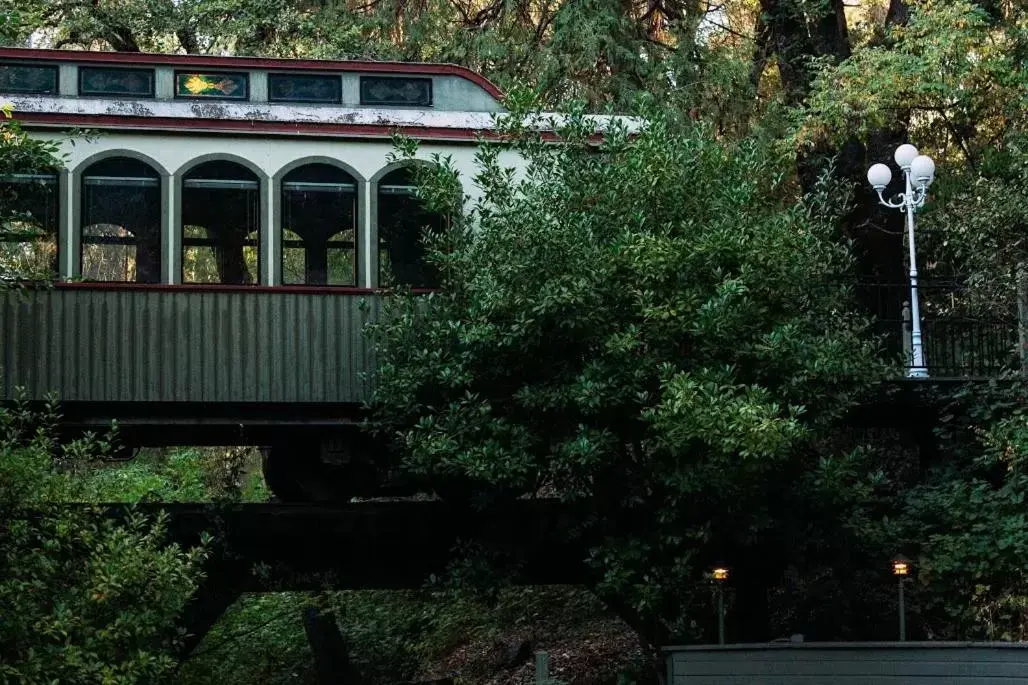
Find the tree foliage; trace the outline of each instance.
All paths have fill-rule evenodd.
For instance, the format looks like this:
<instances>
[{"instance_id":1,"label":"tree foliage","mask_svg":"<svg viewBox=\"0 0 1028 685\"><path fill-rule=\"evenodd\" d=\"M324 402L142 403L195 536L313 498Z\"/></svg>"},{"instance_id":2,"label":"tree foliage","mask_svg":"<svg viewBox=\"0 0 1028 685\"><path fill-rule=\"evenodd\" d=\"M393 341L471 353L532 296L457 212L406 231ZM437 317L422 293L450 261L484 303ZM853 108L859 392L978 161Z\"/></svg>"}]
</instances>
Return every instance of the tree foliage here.
<instances>
[{"instance_id":1,"label":"tree foliage","mask_svg":"<svg viewBox=\"0 0 1028 685\"><path fill-rule=\"evenodd\" d=\"M1024 8L1014 3L1003 9L964 0L957 2L919 2L912 6L907 23L891 25L881 41L859 47L848 60L821 70L807 106L800 142L828 137L838 141L853 136L870 144L881 131L901 131L923 151L937 159L939 180L929 200L918 243L929 278L935 273L966 275L971 287L969 311L979 314L1007 313L1013 305L1015 271L1028 256L1023 241L1025 183L1026 98L1028 75L1024 67L1028 46ZM886 162L892 150L881 151Z\"/></svg>"},{"instance_id":2,"label":"tree foliage","mask_svg":"<svg viewBox=\"0 0 1028 685\"><path fill-rule=\"evenodd\" d=\"M2 682L48 685L56 683L122 685L165 682L175 669L174 649L178 636L175 622L200 581L204 548L183 549L166 541L164 517L151 520L134 515L119 523L96 508L66 504L90 497L81 474L112 454L112 440L93 436L62 444L56 439L57 409L52 402L39 412L22 403L0 409L0 587L0 678ZM60 165L54 145L29 138L5 110L0 129L0 174L52 171ZM32 220L19 214L18 184L7 184L0 194L0 220L9 234L19 230L32 231ZM29 265L18 260L18 250L2 252L0 279L10 281L36 277Z\"/></svg>"},{"instance_id":3,"label":"tree foliage","mask_svg":"<svg viewBox=\"0 0 1028 685\"><path fill-rule=\"evenodd\" d=\"M798 200L784 160L758 141L725 142L703 126L657 108L637 135L616 127L594 146L584 119L573 115L557 148L519 129L508 132L526 163L523 169L505 168L500 145L484 145L478 155L480 197L464 212L446 161L426 181L425 198L450 210L452 229L435 238L433 256L443 276L443 291L421 301L402 298L376 329L379 359L374 400L379 428L393 436L408 468L438 480L464 479L522 492L547 487L569 502L590 502L583 525L599 536L590 553L605 593L681 635L690 615L688 596L713 550L757 544L787 512L766 485L790 471L818 468L810 446L878 375L873 347L863 336L865 322L851 312L848 290L840 277L851 265L844 245L836 241L824 198Z\"/></svg>"},{"instance_id":4,"label":"tree foliage","mask_svg":"<svg viewBox=\"0 0 1028 685\"><path fill-rule=\"evenodd\" d=\"M0 540L0 681L28 684L133 684L166 682L175 669L176 621L198 584L203 548L185 549L166 541L164 517L150 520L132 514L124 523L115 521L96 508L66 505L79 497L75 471L110 452L110 443L90 437L62 445L54 439L56 415L53 406L41 414L23 408L0 409L0 515L5 523Z\"/></svg>"},{"instance_id":5,"label":"tree foliage","mask_svg":"<svg viewBox=\"0 0 1028 685\"><path fill-rule=\"evenodd\" d=\"M0 175L54 173L64 165L57 143L51 141L43 141L30 137L21 127L9 106L0 110ZM49 236L37 217L27 212L23 198L32 193L35 183L0 183L0 231L8 238L21 238L31 240L42 240L56 248L56 236ZM6 242L0 243L0 284L9 286L20 282L50 280L53 275L49 263L54 255L52 251L45 249L23 249L24 243Z\"/></svg>"},{"instance_id":6,"label":"tree foliage","mask_svg":"<svg viewBox=\"0 0 1028 685\"><path fill-rule=\"evenodd\" d=\"M938 637L1017 637L1023 635L1022 426L1016 394L1000 416L974 416L983 441L941 436L947 466L895 466L876 445L839 453L839 418L878 375L845 283L861 276L906 277L899 214L881 211L862 178L869 163L888 160L896 144L909 140L939 160L939 177L918 227L922 275L962 277L971 288L951 306L963 314L1003 315L1013 307L1015 270L1025 262L1025 10L1020 2L888 0L844 4L842 0L616 1L504 0L180 0L0 0L0 39L55 47L252 55L452 61L482 72L512 93L512 109L523 114L521 84L530 83L539 104L555 109L582 100L589 111L629 110L641 92L660 105L639 137L615 131L601 146L586 144L582 121L573 117L565 145L547 148L521 130L508 130L527 165L508 171L506 150L488 145L479 154L480 200L461 198L447 163L424 179L426 197L451 216L451 230L435 242L445 291L416 301L400 297L380 328L379 421L411 468L445 490L476 482L478 490L553 492L589 510L581 521L601 589L650 636L696 634L689 617L709 609L700 571L714 556L761 561L776 579L781 630L804 624L814 633L851 637L841 627L882 622L871 606L888 606L877 564L898 546L918 548L919 588L911 594L920 631ZM185 456L158 469L130 466L89 477L96 494L131 484L131 496L189 496L212 493ZM4 126L10 169L47 158L12 123ZM862 184L845 204L846 181ZM829 192L826 170L843 184ZM855 266L843 237L854 239Z\"/></svg>"}]
</instances>

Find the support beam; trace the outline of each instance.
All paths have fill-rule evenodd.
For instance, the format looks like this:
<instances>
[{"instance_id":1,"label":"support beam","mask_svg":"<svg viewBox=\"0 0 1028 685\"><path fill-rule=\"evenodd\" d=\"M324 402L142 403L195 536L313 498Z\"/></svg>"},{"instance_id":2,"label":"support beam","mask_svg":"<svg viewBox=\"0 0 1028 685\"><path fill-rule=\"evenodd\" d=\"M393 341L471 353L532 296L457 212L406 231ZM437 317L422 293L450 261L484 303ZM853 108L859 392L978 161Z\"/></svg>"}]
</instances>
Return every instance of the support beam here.
<instances>
[{"instance_id":1,"label":"support beam","mask_svg":"<svg viewBox=\"0 0 1028 685\"><path fill-rule=\"evenodd\" d=\"M225 506L189 504L140 504L134 510L154 514L163 509L169 514L170 537L185 545L196 544L202 531L217 530L229 554L247 569L261 562L271 570L265 578L243 571L238 592L258 592L290 590L323 591L327 584L337 589L412 589L422 587L430 575L444 573L460 540L482 540L516 567L515 582L530 584L577 584L585 581L584 550L567 542L574 520L558 500L517 500L501 511L474 513L438 501L362 502L339 507L279 504L252 504ZM124 516L129 508L125 505L104 505L112 516Z\"/></svg>"}]
</instances>

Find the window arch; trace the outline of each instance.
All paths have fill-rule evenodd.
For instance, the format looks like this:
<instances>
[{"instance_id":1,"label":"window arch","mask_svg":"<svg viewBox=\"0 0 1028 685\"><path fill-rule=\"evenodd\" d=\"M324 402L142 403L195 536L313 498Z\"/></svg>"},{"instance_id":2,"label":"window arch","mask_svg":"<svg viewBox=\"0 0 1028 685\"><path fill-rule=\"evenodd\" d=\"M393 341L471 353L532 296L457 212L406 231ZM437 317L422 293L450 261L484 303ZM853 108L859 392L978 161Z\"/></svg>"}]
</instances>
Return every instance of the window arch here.
<instances>
[{"instance_id":1,"label":"window arch","mask_svg":"<svg viewBox=\"0 0 1028 685\"><path fill-rule=\"evenodd\" d=\"M81 276L86 280L124 282L159 283L161 273L161 180L159 172L145 162L127 157L114 157L91 164L81 174L82 208L80 247Z\"/></svg>"},{"instance_id":2,"label":"window arch","mask_svg":"<svg viewBox=\"0 0 1028 685\"><path fill-rule=\"evenodd\" d=\"M11 173L0 176L0 280L51 278L56 277L58 268L59 187L57 172L41 171L33 173Z\"/></svg>"},{"instance_id":3,"label":"window arch","mask_svg":"<svg viewBox=\"0 0 1028 685\"><path fill-rule=\"evenodd\" d=\"M377 189L379 260L379 283L383 285L408 285L413 287L430 288L438 287L439 279L435 269L425 262L425 249L423 240L426 229L441 230L444 226L444 216L426 210L421 200L416 197L412 168L402 167L388 173L379 180Z\"/></svg>"},{"instance_id":4,"label":"window arch","mask_svg":"<svg viewBox=\"0 0 1028 685\"><path fill-rule=\"evenodd\" d=\"M260 180L254 172L235 162L218 160L199 164L183 177L181 208L182 236L182 283L257 284L259 276Z\"/></svg>"},{"instance_id":5,"label":"window arch","mask_svg":"<svg viewBox=\"0 0 1028 685\"><path fill-rule=\"evenodd\" d=\"M351 286L356 284L356 246L357 231L356 216L357 182L352 176L340 168L324 163L310 163L292 170L283 177L281 192L281 235L282 282L286 285L306 284L310 285Z\"/></svg>"}]
</instances>

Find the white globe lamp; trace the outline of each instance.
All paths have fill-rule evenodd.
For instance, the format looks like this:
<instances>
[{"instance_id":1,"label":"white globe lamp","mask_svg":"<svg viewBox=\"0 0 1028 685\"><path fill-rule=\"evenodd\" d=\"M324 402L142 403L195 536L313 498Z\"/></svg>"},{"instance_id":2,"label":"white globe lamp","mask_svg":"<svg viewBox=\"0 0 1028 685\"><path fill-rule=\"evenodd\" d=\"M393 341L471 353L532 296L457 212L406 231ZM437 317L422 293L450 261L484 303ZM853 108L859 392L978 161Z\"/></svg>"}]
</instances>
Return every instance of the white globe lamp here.
<instances>
[{"instance_id":1,"label":"white globe lamp","mask_svg":"<svg viewBox=\"0 0 1028 685\"><path fill-rule=\"evenodd\" d=\"M894 157L896 163L901 169L905 169L909 168L914 159L919 156L919 152L916 147L910 144L904 144L897 148Z\"/></svg>"},{"instance_id":2,"label":"white globe lamp","mask_svg":"<svg viewBox=\"0 0 1028 685\"><path fill-rule=\"evenodd\" d=\"M931 158L925 155L920 155L912 160L910 168L910 173L912 181L917 185L929 186L933 182L935 173L935 163Z\"/></svg>"},{"instance_id":3,"label":"white globe lamp","mask_svg":"<svg viewBox=\"0 0 1028 685\"><path fill-rule=\"evenodd\" d=\"M884 164L879 163L872 166L867 173L867 179L871 186L877 191L883 190L891 181L892 177L892 173L889 167Z\"/></svg>"}]
</instances>

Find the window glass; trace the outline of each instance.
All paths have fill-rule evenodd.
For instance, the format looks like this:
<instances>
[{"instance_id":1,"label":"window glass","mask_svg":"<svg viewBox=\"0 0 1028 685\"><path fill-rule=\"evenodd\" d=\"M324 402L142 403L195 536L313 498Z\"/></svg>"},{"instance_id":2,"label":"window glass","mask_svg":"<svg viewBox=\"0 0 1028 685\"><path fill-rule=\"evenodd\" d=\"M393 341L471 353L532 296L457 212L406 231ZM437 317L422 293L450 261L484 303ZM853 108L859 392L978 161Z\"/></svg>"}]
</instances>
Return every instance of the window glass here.
<instances>
[{"instance_id":1,"label":"window glass","mask_svg":"<svg viewBox=\"0 0 1028 685\"><path fill-rule=\"evenodd\" d=\"M3 220L0 224L0 279L8 280L47 279L57 277L57 267L59 207L58 177L56 173L11 174L0 176L0 216Z\"/></svg>"},{"instance_id":2,"label":"window glass","mask_svg":"<svg viewBox=\"0 0 1028 685\"><path fill-rule=\"evenodd\" d=\"M134 69L79 66L79 94L88 96L141 97L148 98L154 96L154 85L155 73L153 69Z\"/></svg>"},{"instance_id":3,"label":"window glass","mask_svg":"<svg viewBox=\"0 0 1028 685\"><path fill-rule=\"evenodd\" d=\"M360 81L360 101L362 105L431 107L432 103L432 79L423 77L367 76L361 76Z\"/></svg>"},{"instance_id":4,"label":"window glass","mask_svg":"<svg viewBox=\"0 0 1028 685\"><path fill-rule=\"evenodd\" d=\"M92 165L82 173L81 275L85 280L123 282L159 283L161 267L161 180L157 171L144 162L127 158L112 158Z\"/></svg>"},{"instance_id":5,"label":"window glass","mask_svg":"<svg viewBox=\"0 0 1028 685\"><path fill-rule=\"evenodd\" d=\"M348 173L333 166L324 164L311 164L296 169L285 176L282 183L281 214L282 236L282 276L284 284L351 286L356 284L355 252L356 238L356 182Z\"/></svg>"},{"instance_id":6,"label":"window glass","mask_svg":"<svg viewBox=\"0 0 1028 685\"><path fill-rule=\"evenodd\" d=\"M187 173L183 180L182 197L182 283L206 283L248 285L257 284L259 271L260 197L259 180L253 172L238 164L225 161L216 161L202 164Z\"/></svg>"},{"instance_id":7,"label":"window glass","mask_svg":"<svg viewBox=\"0 0 1028 685\"><path fill-rule=\"evenodd\" d=\"M438 275L435 269L425 262L424 234L427 230L438 231L444 227L444 220L441 215L427 211L415 193L411 171L404 168L392 172L383 177L378 187L379 284L384 286L395 285L407 285L417 288L438 288Z\"/></svg>"}]
</instances>

